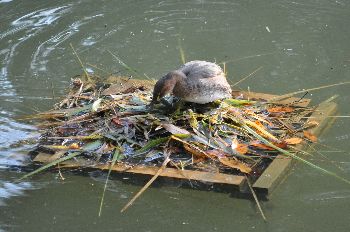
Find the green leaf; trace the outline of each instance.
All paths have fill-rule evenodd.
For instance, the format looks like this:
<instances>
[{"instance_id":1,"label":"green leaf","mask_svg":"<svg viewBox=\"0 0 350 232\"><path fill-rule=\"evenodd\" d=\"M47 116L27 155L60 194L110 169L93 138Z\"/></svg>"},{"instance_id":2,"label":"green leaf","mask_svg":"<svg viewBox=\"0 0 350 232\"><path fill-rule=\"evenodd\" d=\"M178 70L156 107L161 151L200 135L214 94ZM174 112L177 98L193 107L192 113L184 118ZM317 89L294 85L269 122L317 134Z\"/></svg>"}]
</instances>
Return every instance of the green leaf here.
<instances>
[{"instance_id":1,"label":"green leaf","mask_svg":"<svg viewBox=\"0 0 350 232\"><path fill-rule=\"evenodd\" d=\"M191 110L188 111L189 115L189 121L190 125L193 129L198 130L198 124L199 126L197 119L197 114L196 114Z\"/></svg>"},{"instance_id":2,"label":"green leaf","mask_svg":"<svg viewBox=\"0 0 350 232\"><path fill-rule=\"evenodd\" d=\"M173 134L174 136L182 139L191 137L191 134Z\"/></svg>"},{"instance_id":3,"label":"green leaf","mask_svg":"<svg viewBox=\"0 0 350 232\"><path fill-rule=\"evenodd\" d=\"M85 144L81 149L84 151L88 152L92 152L97 150L105 143L101 140L97 140L95 141L94 141L90 143Z\"/></svg>"},{"instance_id":4,"label":"green leaf","mask_svg":"<svg viewBox=\"0 0 350 232\"><path fill-rule=\"evenodd\" d=\"M66 156L53 161L54 162L51 162L23 176L19 179L17 180L20 181L31 176L47 169L57 164L70 159L77 156L81 154L83 152L73 152Z\"/></svg>"},{"instance_id":5,"label":"green leaf","mask_svg":"<svg viewBox=\"0 0 350 232\"><path fill-rule=\"evenodd\" d=\"M168 137L159 138L151 140L144 146L140 149L136 151L136 154L140 154L158 145L167 141L170 137L171 136L166 136Z\"/></svg>"},{"instance_id":6,"label":"green leaf","mask_svg":"<svg viewBox=\"0 0 350 232\"><path fill-rule=\"evenodd\" d=\"M224 102L230 105L234 106L238 106L251 105L256 103L256 101L245 100L233 99L225 99Z\"/></svg>"}]
</instances>

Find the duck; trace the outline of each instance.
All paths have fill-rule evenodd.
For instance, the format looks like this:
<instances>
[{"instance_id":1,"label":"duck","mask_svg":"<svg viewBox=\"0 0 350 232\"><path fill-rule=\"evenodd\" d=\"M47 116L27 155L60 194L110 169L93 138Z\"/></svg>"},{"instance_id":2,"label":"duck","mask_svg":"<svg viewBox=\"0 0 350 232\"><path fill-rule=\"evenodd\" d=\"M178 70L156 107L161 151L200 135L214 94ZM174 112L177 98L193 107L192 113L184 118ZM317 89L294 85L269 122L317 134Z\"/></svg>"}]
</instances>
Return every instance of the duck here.
<instances>
[{"instance_id":1,"label":"duck","mask_svg":"<svg viewBox=\"0 0 350 232\"><path fill-rule=\"evenodd\" d=\"M154 87L151 105L156 103L165 96L171 94L183 101L201 104L206 104L220 99L231 98L232 96L232 91L224 73L220 66L214 63L205 61L195 60L186 63L177 69L172 71L171 71L157 81Z\"/></svg>"}]
</instances>

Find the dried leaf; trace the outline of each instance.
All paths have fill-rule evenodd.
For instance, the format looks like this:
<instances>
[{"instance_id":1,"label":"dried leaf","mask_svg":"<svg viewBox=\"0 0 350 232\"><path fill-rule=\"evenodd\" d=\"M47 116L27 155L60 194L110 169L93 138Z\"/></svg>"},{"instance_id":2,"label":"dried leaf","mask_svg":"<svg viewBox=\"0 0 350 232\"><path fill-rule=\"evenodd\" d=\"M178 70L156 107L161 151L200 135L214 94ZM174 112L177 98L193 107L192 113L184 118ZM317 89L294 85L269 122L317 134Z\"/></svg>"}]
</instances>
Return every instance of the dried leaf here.
<instances>
[{"instance_id":1,"label":"dried leaf","mask_svg":"<svg viewBox=\"0 0 350 232\"><path fill-rule=\"evenodd\" d=\"M216 149L212 149L214 150L207 150L206 153L208 155L212 158L215 159L213 158L218 158L227 157L225 156L230 154L228 154L223 151Z\"/></svg>"},{"instance_id":2,"label":"dried leaf","mask_svg":"<svg viewBox=\"0 0 350 232\"><path fill-rule=\"evenodd\" d=\"M119 119L121 118L115 117L113 119L112 117L112 121L115 125L119 126L122 125L122 121Z\"/></svg>"},{"instance_id":3,"label":"dried leaf","mask_svg":"<svg viewBox=\"0 0 350 232\"><path fill-rule=\"evenodd\" d=\"M252 171L250 167L243 163L238 160L237 160L230 158L226 157L222 157L217 159L226 166L236 169L240 170L242 172L246 173L250 173Z\"/></svg>"},{"instance_id":4,"label":"dried leaf","mask_svg":"<svg viewBox=\"0 0 350 232\"><path fill-rule=\"evenodd\" d=\"M307 127L314 127L319 125L319 122L315 121L308 121L306 124Z\"/></svg>"},{"instance_id":5,"label":"dried leaf","mask_svg":"<svg viewBox=\"0 0 350 232\"><path fill-rule=\"evenodd\" d=\"M284 140L284 142L288 144L289 145L295 145L301 143L303 140L302 139L297 137L292 137L294 138L289 138Z\"/></svg>"},{"instance_id":6,"label":"dried leaf","mask_svg":"<svg viewBox=\"0 0 350 232\"><path fill-rule=\"evenodd\" d=\"M80 147L78 143L73 143L69 145L69 149L80 149Z\"/></svg>"},{"instance_id":7,"label":"dried leaf","mask_svg":"<svg viewBox=\"0 0 350 232\"><path fill-rule=\"evenodd\" d=\"M237 153L242 154L240 155L245 155L248 151L248 145L246 144L238 144L236 149L235 149Z\"/></svg>"},{"instance_id":8,"label":"dried leaf","mask_svg":"<svg viewBox=\"0 0 350 232\"><path fill-rule=\"evenodd\" d=\"M186 130L172 124L168 123L166 124L162 124L161 126L166 130L172 134L176 134L191 135L189 134L191 133Z\"/></svg>"},{"instance_id":9,"label":"dried leaf","mask_svg":"<svg viewBox=\"0 0 350 232\"><path fill-rule=\"evenodd\" d=\"M248 145L256 147L263 150L271 150L269 151L275 150L275 149L262 143L258 141L254 141L252 142Z\"/></svg>"},{"instance_id":10,"label":"dried leaf","mask_svg":"<svg viewBox=\"0 0 350 232\"><path fill-rule=\"evenodd\" d=\"M257 121L256 119L255 124L262 128L266 130L265 126L258 120Z\"/></svg>"},{"instance_id":11,"label":"dried leaf","mask_svg":"<svg viewBox=\"0 0 350 232\"><path fill-rule=\"evenodd\" d=\"M64 127L60 127L57 129L57 133L61 134L62 135L68 135L75 132L76 130L76 128Z\"/></svg>"},{"instance_id":12,"label":"dried leaf","mask_svg":"<svg viewBox=\"0 0 350 232\"><path fill-rule=\"evenodd\" d=\"M201 150L201 149L191 144L187 143L183 143L184 149L188 152L197 157L202 158L207 158L208 156L205 151Z\"/></svg>"},{"instance_id":13,"label":"dried leaf","mask_svg":"<svg viewBox=\"0 0 350 232\"><path fill-rule=\"evenodd\" d=\"M310 132L308 131L303 131L304 137L305 137L311 141L312 142L317 142L317 137Z\"/></svg>"},{"instance_id":14,"label":"dried leaf","mask_svg":"<svg viewBox=\"0 0 350 232\"><path fill-rule=\"evenodd\" d=\"M232 140L231 148L239 154L243 155L247 153L248 151L248 145L246 144L240 144L237 139L238 138L236 138Z\"/></svg>"},{"instance_id":15,"label":"dried leaf","mask_svg":"<svg viewBox=\"0 0 350 232\"><path fill-rule=\"evenodd\" d=\"M266 120L265 119L265 118L260 115L256 114L253 109L249 109L250 108L246 109L243 109L245 114L246 114L254 118L259 121L269 125L272 126L272 123Z\"/></svg>"},{"instance_id":16,"label":"dried leaf","mask_svg":"<svg viewBox=\"0 0 350 232\"><path fill-rule=\"evenodd\" d=\"M273 107L268 109L267 109L269 113L289 113L294 111L294 108L290 107Z\"/></svg>"},{"instance_id":17,"label":"dried leaf","mask_svg":"<svg viewBox=\"0 0 350 232\"><path fill-rule=\"evenodd\" d=\"M212 157L213 159L217 157L218 161L226 166L236 169L240 170L240 171L245 173L249 173L251 172L251 168L234 157L233 156L229 157L230 155L222 151L215 149L214 150L210 150L206 151L206 154Z\"/></svg>"},{"instance_id":18,"label":"dried leaf","mask_svg":"<svg viewBox=\"0 0 350 232\"><path fill-rule=\"evenodd\" d=\"M284 141L280 142L276 142L272 143L274 145L278 147L278 148L287 149L287 145L289 145L285 142Z\"/></svg>"},{"instance_id":19,"label":"dried leaf","mask_svg":"<svg viewBox=\"0 0 350 232\"><path fill-rule=\"evenodd\" d=\"M244 123L251 127L252 127L258 130L263 137L268 138L274 141L278 141L278 139L270 133L264 128L259 126L259 125L254 122L247 120L245 120Z\"/></svg>"}]
</instances>

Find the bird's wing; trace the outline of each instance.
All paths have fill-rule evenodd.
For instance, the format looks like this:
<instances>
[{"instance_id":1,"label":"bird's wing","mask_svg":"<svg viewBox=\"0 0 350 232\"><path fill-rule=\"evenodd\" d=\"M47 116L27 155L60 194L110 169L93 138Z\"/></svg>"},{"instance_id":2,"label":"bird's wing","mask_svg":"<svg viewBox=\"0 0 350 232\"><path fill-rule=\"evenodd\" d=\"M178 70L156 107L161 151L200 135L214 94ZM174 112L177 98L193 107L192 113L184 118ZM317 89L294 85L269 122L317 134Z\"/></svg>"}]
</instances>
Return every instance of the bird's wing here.
<instances>
[{"instance_id":1,"label":"bird's wing","mask_svg":"<svg viewBox=\"0 0 350 232\"><path fill-rule=\"evenodd\" d=\"M224 74L223 73L222 69L217 64L209 62L203 61L192 61L187 63L186 63L178 69L178 70L182 72L189 78L193 79L194 78L207 78L214 77L220 75Z\"/></svg>"}]
</instances>

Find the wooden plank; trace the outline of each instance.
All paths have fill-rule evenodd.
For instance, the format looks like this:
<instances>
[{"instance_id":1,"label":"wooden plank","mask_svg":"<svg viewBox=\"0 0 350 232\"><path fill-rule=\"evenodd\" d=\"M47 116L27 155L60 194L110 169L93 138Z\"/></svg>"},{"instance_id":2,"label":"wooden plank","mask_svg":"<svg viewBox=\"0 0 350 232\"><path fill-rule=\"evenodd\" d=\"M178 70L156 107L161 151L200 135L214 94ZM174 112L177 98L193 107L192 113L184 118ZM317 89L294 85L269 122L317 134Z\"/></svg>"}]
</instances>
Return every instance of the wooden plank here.
<instances>
[{"instance_id":1,"label":"wooden plank","mask_svg":"<svg viewBox=\"0 0 350 232\"><path fill-rule=\"evenodd\" d=\"M278 155L274 160L262 174L253 185L253 188L258 192L269 195L281 181L290 169L293 163L294 163L294 159L287 157L284 155ZM337 110L337 104L333 102L323 102L317 107L310 117L309 121L315 121L319 123L319 125L309 130L314 135L318 136L326 129L331 125L331 118L327 117L335 114ZM306 148L301 145L297 147L300 149Z\"/></svg>"},{"instance_id":2,"label":"wooden plank","mask_svg":"<svg viewBox=\"0 0 350 232\"><path fill-rule=\"evenodd\" d=\"M195 180L205 182L227 184L237 186L241 190L245 184L246 180L244 176L231 175L227 174L207 172L188 170L181 170L173 168L165 168L163 172L159 176L168 177L182 179ZM159 168L160 167L155 167L142 165L138 165L132 166L120 163L120 164L116 163L112 168L113 171L131 173L141 174L148 175L155 175ZM77 158L60 163L60 167L69 168L78 168L76 167L85 168L89 168L105 170L109 169L109 164L95 164L94 162L81 158L77 157ZM43 153L39 153L34 160L36 162L47 163L52 162L51 155Z\"/></svg>"}]
</instances>

